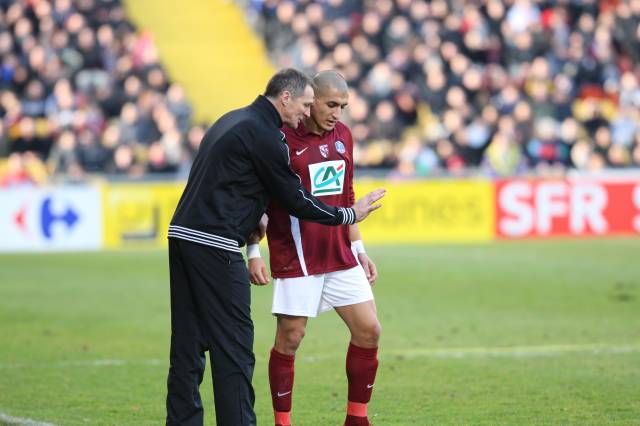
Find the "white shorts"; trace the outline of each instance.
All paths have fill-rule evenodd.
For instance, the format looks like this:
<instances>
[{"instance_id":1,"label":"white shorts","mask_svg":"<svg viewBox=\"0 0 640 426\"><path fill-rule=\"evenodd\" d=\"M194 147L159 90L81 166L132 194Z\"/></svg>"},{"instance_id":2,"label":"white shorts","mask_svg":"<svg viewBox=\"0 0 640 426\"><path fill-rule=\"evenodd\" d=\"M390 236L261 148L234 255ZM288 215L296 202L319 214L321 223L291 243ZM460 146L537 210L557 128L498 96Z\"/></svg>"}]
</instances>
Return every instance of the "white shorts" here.
<instances>
[{"instance_id":1,"label":"white shorts","mask_svg":"<svg viewBox=\"0 0 640 426\"><path fill-rule=\"evenodd\" d=\"M372 290L362 267L359 265L350 269L337 271L324 274L291 278L275 278L273 285L273 294L272 313L295 316L314 317L321 313L338 307L361 303L373 299Z\"/></svg>"}]
</instances>

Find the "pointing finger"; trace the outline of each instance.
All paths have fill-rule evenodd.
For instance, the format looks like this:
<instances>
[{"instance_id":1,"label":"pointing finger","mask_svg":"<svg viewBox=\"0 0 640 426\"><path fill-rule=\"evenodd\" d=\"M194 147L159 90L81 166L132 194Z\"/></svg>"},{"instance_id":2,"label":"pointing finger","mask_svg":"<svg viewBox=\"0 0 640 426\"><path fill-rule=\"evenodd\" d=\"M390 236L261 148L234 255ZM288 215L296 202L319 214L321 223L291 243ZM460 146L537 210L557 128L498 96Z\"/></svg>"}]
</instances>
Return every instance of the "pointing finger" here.
<instances>
[{"instance_id":1,"label":"pointing finger","mask_svg":"<svg viewBox=\"0 0 640 426\"><path fill-rule=\"evenodd\" d=\"M372 212L372 211L376 210L382 206L382 205L383 204L379 203L374 205L369 205L368 208L368 212Z\"/></svg>"}]
</instances>

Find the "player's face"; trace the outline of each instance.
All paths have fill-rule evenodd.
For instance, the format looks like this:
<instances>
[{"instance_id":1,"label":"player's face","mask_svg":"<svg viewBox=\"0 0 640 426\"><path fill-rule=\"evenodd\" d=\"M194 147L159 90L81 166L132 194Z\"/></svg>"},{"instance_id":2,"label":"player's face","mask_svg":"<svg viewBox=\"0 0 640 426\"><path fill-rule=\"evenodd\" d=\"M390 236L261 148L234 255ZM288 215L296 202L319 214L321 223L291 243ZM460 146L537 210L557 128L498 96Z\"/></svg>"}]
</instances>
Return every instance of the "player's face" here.
<instances>
[{"instance_id":1,"label":"player's face","mask_svg":"<svg viewBox=\"0 0 640 426\"><path fill-rule=\"evenodd\" d=\"M344 109L348 103L348 93L340 91L334 88L330 88L319 96L315 98L311 110L311 115L316 124L324 131L330 131L334 129Z\"/></svg>"},{"instance_id":2,"label":"player's face","mask_svg":"<svg viewBox=\"0 0 640 426\"><path fill-rule=\"evenodd\" d=\"M289 95L285 104L283 115L283 122L294 129L298 127L299 122L304 118L310 116L310 109L314 99L314 92L312 87L308 85L300 96L296 97Z\"/></svg>"}]
</instances>

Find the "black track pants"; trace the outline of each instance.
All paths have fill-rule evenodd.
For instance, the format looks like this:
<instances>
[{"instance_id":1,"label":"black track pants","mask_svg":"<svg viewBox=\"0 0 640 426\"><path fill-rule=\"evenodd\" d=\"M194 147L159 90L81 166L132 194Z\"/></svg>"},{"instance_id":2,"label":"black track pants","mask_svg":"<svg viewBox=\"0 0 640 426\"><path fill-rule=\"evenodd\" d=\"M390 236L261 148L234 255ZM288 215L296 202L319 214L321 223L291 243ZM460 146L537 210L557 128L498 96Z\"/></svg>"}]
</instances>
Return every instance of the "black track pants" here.
<instances>
[{"instance_id":1,"label":"black track pants","mask_svg":"<svg viewBox=\"0 0 640 426\"><path fill-rule=\"evenodd\" d=\"M167 425L203 425L203 409L199 391L205 369L205 350L210 352L217 426L247 426L256 424L254 409L255 394L251 383L255 362L253 351L253 325L250 315L250 288L248 272L241 254L171 238L169 242L169 252L171 295L171 324L172 328L167 401Z\"/></svg>"}]
</instances>

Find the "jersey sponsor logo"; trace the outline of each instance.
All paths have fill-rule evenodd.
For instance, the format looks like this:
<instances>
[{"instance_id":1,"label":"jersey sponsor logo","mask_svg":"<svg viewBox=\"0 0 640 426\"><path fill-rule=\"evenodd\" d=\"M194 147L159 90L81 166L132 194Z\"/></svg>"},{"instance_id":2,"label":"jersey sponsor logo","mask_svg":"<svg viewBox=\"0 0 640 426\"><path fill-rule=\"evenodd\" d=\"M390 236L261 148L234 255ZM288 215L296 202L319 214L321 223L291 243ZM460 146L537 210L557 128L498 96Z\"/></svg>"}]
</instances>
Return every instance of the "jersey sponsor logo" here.
<instances>
[{"instance_id":1,"label":"jersey sponsor logo","mask_svg":"<svg viewBox=\"0 0 640 426\"><path fill-rule=\"evenodd\" d=\"M345 160L336 160L334 161L328 161L320 163L309 164L309 170L311 182L311 191L312 195L317 196L341 194L343 190L345 174Z\"/></svg>"},{"instance_id":2,"label":"jersey sponsor logo","mask_svg":"<svg viewBox=\"0 0 640 426\"><path fill-rule=\"evenodd\" d=\"M329 149L327 144L325 144L320 146L319 145L319 149L321 154L324 158L328 158L329 153Z\"/></svg>"},{"instance_id":3,"label":"jersey sponsor logo","mask_svg":"<svg viewBox=\"0 0 640 426\"><path fill-rule=\"evenodd\" d=\"M346 152L345 146L344 144L341 140L337 140L335 143L335 146L338 153L343 154Z\"/></svg>"},{"instance_id":4,"label":"jersey sponsor logo","mask_svg":"<svg viewBox=\"0 0 640 426\"><path fill-rule=\"evenodd\" d=\"M308 148L308 147L303 148L305 149L300 150L296 150L296 155L298 155L298 156L305 152Z\"/></svg>"}]
</instances>

